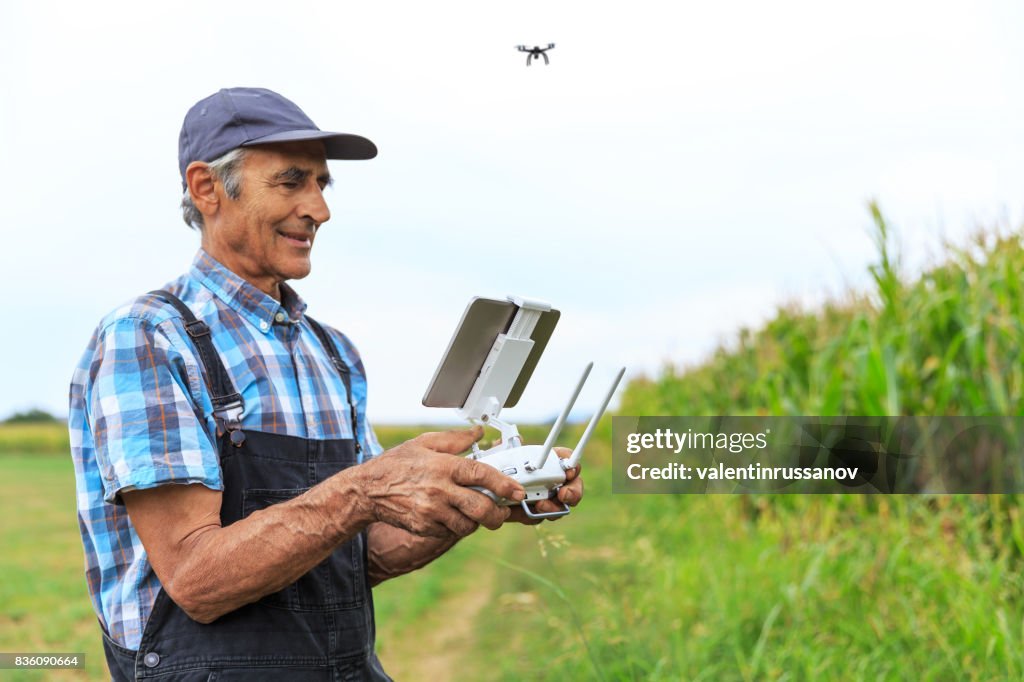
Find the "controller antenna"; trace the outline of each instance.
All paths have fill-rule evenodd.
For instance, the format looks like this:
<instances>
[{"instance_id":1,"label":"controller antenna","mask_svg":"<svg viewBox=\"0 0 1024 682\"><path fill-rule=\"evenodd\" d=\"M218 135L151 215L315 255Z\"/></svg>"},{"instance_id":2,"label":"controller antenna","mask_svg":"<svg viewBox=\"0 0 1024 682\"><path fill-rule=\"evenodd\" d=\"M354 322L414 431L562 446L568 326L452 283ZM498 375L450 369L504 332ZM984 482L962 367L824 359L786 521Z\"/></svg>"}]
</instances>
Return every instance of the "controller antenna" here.
<instances>
[{"instance_id":1,"label":"controller antenna","mask_svg":"<svg viewBox=\"0 0 1024 682\"><path fill-rule=\"evenodd\" d=\"M526 469L531 472L543 467L556 440L593 366L592 361L587 366L569 401L550 432L542 450L535 459L527 463ZM563 470L571 469L577 465L588 442L598 422L602 416L624 373L626 368L622 367L604 397L600 406L591 418L578 444L569 459L561 460L561 465Z\"/></svg>"},{"instance_id":2,"label":"controller antenna","mask_svg":"<svg viewBox=\"0 0 1024 682\"><path fill-rule=\"evenodd\" d=\"M569 459L561 461L563 469L567 470L576 466L591 435L609 403L611 398L624 374L626 368L622 367L619 371L616 377L598 409L592 417L584 433Z\"/></svg>"},{"instance_id":3,"label":"controller antenna","mask_svg":"<svg viewBox=\"0 0 1024 682\"><path fill-rule=\"evenodd\" d=\"M543 449L534 461L528 463L526 467L528 471L536 470L542 468L559 435L578 396L588 377L594 362L590 362L585 368L582 375L577 384L570 399L554 424L544 444Z\"/></svg>"}]
</instances>

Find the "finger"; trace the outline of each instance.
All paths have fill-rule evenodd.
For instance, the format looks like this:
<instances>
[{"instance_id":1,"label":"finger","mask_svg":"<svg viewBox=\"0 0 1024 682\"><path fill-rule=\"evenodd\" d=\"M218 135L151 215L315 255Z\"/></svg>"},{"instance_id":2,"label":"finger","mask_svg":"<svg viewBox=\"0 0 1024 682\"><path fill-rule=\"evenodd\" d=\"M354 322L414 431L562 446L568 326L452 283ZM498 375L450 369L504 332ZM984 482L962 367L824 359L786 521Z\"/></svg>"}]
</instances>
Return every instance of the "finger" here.
<instances>
[{"instance_id":1,"label":"finger","mask_svg":"<svg viewBox=\"0 0 1024 682\"><path fill-rule=\"evenodd\" d=\"M480 521L481 525L491 530L496 530L502 526L508 519L511 512L511 508L506 506L501 506L495 505L494 509L488 510L486 519Z\"/></svg>"},{"instance_id":2,"label":"finger","mask_svg":"<svg viewBox=\"0 0 1024 682\"><path fill-rule=\"evenodd\" d=\"M479 524L453 508L449 508L448 512L442 513L437 520L454 535L461 538L469 535L477 530Z\"/></svg>"},{"instance_id":3,"label":"finger","mask_svg":"<svg viewBox=\"0 0 1024 682\"><path fill-rule=\"evenodd\" d=\"M511 508L507 506L498 506L496 505L494 510L489 511L489 516L486 527L491 530L495 530L501 527L507 520L511 512Z\"/></svg>"},{"instance_id":4,"label":"finger","mask_svg":"<svg viewBox=\"0 0 1024 682\"><path fill-rule=\"evenodd\" d=\"M575 506L582 500L584 489L584 484L582 478L576 478L570 482L564 485L557 491L557 499L562 502L571 506Z\"/></svg>"},{"instance_id":5,"label":"finger","mask_svg":"<svg viewBox=\"0 0 1024 682\"><path fill-rule=\"evenodd\" d=\"M440 432L428 432L414 438L413 442L438 452L450 454L460 454L466 450L483 436L483 429L479 426L475 426L469 429L451 430Z\"/></svg>"},{"instance_id":6,"label":"finger","mask_svg":"<svg viewBox=\"0 0 1024 682\"><path fill-rule=\"evenodd\" d=\"M462 489L452 498L452 503L463 515L477 523L491 530L499 528L508 517L509 508L499 506L483 493Z\"/></svg>"},{"instance_id":7,"label":"finger","mask_svg":"<svg viewBox=\"0 0 1024 682\"><path fill-rule=\"evenodd\" d=\"M452 478L456 484L464 486L479 486L491 491L498 496L517 501L525 499L525 492L521 485L512 478L501 473L495 468L477 461L468 459L456 460Z\"/></svg>"},{"instance_id":8,"label":"finger","mask_svg":"<svg viewBox=\"0 0 1024 682\"><path fill-rule=\"evenodd\" d=\"M560 512L564 511L563 505L554 500L541 500L536 503L534 507L534 513L545 513ZM557 516L546 519L549 521L557 521L560 517Z\"/></svg>"},{"instance_id":9,"label":"finger","mask_svg":"<svg viewBox=\"0 0 1024 682\"><path fill-rule=\"evenodd\" d=\"M513 522L525 525L536 525L541 523L542 519L534 519L527 516L521 507L515 507L511 509L508 519L509 522Z\"/></svg>"},{"instance_id":10,"label":"finger","mask_svg":"<svg viewBox=\"0 0 1024 682\"><path fill-rule=\"evenodd\" d=\"M578 466L572 468L565 471L566 481L571 481L579 477L581 470L581 465L576 465Z\"/></svg>"},{"instance_id":11,"label":"finger","mask_svg":"<svg viewBox=\"0 0 1024 682\"><path fill-rule=\"evenodd\" d=\"M571 449L563 447L552 448L561 459L567 459L571 457L572 453ZM581 468L581 464L578 463L576 466L571 469L566 470L566 480L571 481L579 475Z\"/></svg>"},{"instance_id":12,"label":"finger","mask_svg":"<svg viewBox=\"0 0 1024 682\"><path fill-rule=\"evenodd\" d=\"M402 528L415 535L423 537L450 538L453 532L445 525L437 521L431 521L422 524L406 526L398 525Z\"/></svg>"}]
</instances>

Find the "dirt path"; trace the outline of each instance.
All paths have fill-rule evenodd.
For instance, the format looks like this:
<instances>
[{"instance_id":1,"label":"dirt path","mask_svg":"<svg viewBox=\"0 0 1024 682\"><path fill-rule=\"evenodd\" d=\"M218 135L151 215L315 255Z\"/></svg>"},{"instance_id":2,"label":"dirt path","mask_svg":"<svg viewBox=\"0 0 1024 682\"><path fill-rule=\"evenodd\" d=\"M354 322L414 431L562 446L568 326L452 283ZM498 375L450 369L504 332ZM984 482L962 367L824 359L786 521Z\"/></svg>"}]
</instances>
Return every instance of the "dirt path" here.
<instances>
[{"instance_id":1,"label":"dirt path","mask_svg":"<svg viewBox=\"0 0 1024 682\"><path fill-rule=\"evenodd\" d=\"M492 601L496 569L494 563L483 561L471 561L464 569L474 576L474 587L444 597L415 623L400 628L392 626L384 627L383 631L389 643L388 650L382 653L381 658L385 670L398 682L410 680L431 680L438 682L465 678L465 670L460 670L459 664L475 644L474 625L478 616Z\"/></svg>"}]
</instances>

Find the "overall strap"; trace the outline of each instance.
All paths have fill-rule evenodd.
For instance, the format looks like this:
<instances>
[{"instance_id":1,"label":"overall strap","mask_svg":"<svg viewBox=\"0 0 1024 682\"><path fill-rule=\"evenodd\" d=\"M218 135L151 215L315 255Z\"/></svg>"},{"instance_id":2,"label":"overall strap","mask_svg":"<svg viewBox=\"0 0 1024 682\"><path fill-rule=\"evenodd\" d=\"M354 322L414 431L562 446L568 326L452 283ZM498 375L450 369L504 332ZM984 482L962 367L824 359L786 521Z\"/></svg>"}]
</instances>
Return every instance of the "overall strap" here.
<instances>
[{"instance_id":1,"label":"overall strap","mask_svg":"<svg viewBox=\"0 0 1024 682\"><path fill-rule=\"evenodd\" d=\"M357 411L351 387L351 370L341 357L335 345L321 325L308 315L304 316L327 352L345 387L350 410L350 416L352 427L355 451L358 455L362 451L358 435L357 420Z\"/></svg>"},{"instance_id":2,"label":"overall strap","mask_svg":"<svg viewBox=\"0 0 1024 682\"><path fill-rule=\"evenodd\" d=\"M183 316L185 329L195 346L207 377L215 416L223 419L229 431L233 431L238 428L244 405L241 395L237 392L212 342L210 329L205 323L197 319L190 309L175 295L165 290L153 290L150 294L172 305Z\"/></svg>"}]
</instances>

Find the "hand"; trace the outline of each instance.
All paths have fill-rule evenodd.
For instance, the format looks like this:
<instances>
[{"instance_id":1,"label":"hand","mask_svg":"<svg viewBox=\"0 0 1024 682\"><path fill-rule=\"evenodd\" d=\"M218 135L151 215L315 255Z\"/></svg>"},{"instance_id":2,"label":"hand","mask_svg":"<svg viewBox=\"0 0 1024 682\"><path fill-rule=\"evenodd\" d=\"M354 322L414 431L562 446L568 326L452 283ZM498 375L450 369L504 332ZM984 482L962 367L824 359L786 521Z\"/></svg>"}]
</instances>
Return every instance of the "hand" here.
<instances>
[{"instance_id":1,"label":"hand","mask_svg":"<svg viewBox=\"0 0 1024 682\"><path fill-rule=\"evenodd\" d=\"M375 519L421 536L444 537L463 537L475 531L481 524L492 530L500 527L510 514L510 508L497 506L489 497L467 486L480 486L508 499L523 500L526 492L515 480L482 463L457 456L482 437L483 428L475 427L471 429L425 433L390 450L362 465L366 477L364 489Z\"/></svg>"},{"instance_id":2,"label":"hand","mask_svg":"<svg viewBox=\"0 0 1024 682\"><path fill-rule=\"evenodd\" d=\"M582 478L580 477L581 465L579 464L572 469L566 471L566 482L558 491L555 499L538 501L532 508L537 512L551 512L563 510L562 502L574 508L582 499L584 487ZM527 525L536 525L544 519L532 519L527 516L521 506L513 506L508 520ZM555 447L554 451L561 459L568 459L572 453L570 449L562 447ZM556 521L560 517L548 520Z\"/></svg>"}]
</instances>

